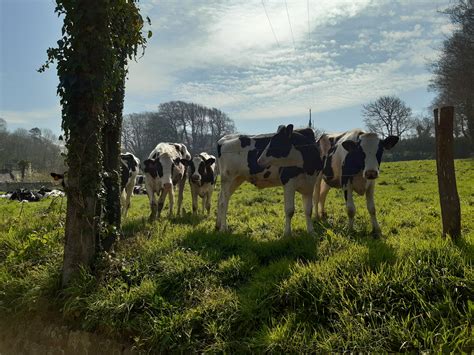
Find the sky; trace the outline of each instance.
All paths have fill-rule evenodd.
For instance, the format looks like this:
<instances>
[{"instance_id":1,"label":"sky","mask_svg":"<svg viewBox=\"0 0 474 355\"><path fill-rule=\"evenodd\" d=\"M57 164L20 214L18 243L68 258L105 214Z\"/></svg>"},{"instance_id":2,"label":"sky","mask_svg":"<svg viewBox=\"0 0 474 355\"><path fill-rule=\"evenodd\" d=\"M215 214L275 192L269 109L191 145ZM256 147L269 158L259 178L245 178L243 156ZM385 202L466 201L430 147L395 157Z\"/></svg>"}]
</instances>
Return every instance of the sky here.
<instances>
[{"instance_id":1,"label":"sky","mask_svg":"<svg viewBox=\"0 0 474 355\"><path fill-rule=\"evenodd\" d=\"M330 132L363 127L362 105L375 100L382 95L396 95L406 102L416 115L427 112L435 94L427 90L430 78L429 64L437 58L443 41L454 30L448 18L440 12L451 4L448 0L243 0L140 0L141 15L151 17L152 25L144 28L153 32L144 56L130 63L124 109L124 114L157 110L158 104L173 100L182 100L220 109L236 122L237 130L245 134L274 132L280 123L306 126L310 107L315 127ZM42 74L36 71L46 61L46 49L55 45L60 36L62 21L54 12L54 0L0 0L0 117L6 119L9 129L38 127L50 129L60 134L61 110L56 90L58 81L54 66Z\"/></svg>"}]
</instances>

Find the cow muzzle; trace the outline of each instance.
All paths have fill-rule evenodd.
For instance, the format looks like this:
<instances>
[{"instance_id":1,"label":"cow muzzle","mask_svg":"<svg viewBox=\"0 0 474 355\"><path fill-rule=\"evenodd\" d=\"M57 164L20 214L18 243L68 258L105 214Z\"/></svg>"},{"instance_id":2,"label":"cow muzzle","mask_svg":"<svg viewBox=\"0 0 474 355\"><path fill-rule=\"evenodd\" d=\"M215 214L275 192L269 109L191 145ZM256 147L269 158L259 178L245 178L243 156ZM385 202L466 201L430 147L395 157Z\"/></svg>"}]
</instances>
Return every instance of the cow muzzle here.
<instances>
[{"instance_id":1,"label":"cow muzzle","mask_svg":"<svg viewBox=\"0 0 474 355\"><path fill-rule=\"evenodd\" d=\"M197 182L196 183L201 181L201 177L198 175L192 175L191 177L191 181L193 182Z\"/></svg>"},{"instance_id":2,"label":"cow muzzle","mask_svg":"<svg viewBox=\"0 0 474 355\"><path fill-rule=\"evenodd\" d=\"M365 174L365 178L369 180L373 180L377 178L378 176L378 172L375 170L366 170L364 176Z\"/></svg>"}]
</instances>

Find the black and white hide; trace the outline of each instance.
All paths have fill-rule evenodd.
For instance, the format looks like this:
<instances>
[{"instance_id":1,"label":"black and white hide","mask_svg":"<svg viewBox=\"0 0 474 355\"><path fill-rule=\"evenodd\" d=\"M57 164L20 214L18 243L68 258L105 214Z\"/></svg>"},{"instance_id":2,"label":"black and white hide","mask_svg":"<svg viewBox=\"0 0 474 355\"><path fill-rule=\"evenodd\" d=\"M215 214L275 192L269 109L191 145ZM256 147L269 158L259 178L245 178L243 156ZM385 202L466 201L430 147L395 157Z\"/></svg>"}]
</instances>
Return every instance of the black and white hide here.
<instances>
[{"instance_id":1,"label":"black and white hide","mask_svg":"<svg viewBox=\"0 0 474 355\"><path fill-rule=\"evenodd\" d=\"M216 228L221 231L227 231L227 213L230 197L243 182L247 181L260 188L283 186L286 220L284 234L291 234L291 220L295 210L294 203L295 191L301 193L303 200L308 232L313 232L313 227L311 219L312 207L312 194L317 177L323 166L322 158L324 154L318 146L312 129L293 130L293 125L285 126L280 126L276 134L269 134L249 136L245 135L231 135L225 136L218 141L218 164L221 176L221 190L219 196L217 221ZM324 136L323 141L328 140Z\"/></svg>"},{"instance_id":2,"label":"black and white hide","mask_svg":"<svg viewBox=\"0 0 474 355\"><path fill-rule=\"evenodd\" d=\"M138 158L131 153L127 152L127 153L120 154L120 179L121 193L120 197L121 201L121 210L122 216L126 216L130 207L130 202L134 187L135 181L139 171L140 162ZM60 184L64 190L66 190L67 184L67 172L60 174L52 172L50 174L56 184Z\"/></svg>"},{"instance_id":3,"label":"black and white hide","mask_svg":"<svg viewBox=\"0 0 474 355\"><path fill-rule=\"evenodd\" d=\"M144 161L145 184L148 197L149 197L151 210L150 221L159 217L164 205L165 198L169 195L169 215L173 215L174 201L174 188L178 185L178 203L177 214L180 215L184 189L186 180L186 166L191 158L191 156L184 144L176 143L159 143L156 147L150 154L148 159ZM158 201L155 196L159 196Z\"/></svg>"},{"instance_id":4,"label":"black and white hide","mask_svg":"<svg viewBox=\"0 0 474 355\"><path fill-rule=\"evenodd\" d=\"M202 198L202 203L203 207L202 212L207 209L207 214L210 215L211 204L211 200L217 178L216 159L213 155L210 155L205 152L203 152L198 155L194 156L188 164L188 171L190 188L191 188L193 214L197 214L198 206L198 196Z\"/></svg>"},{"instance_id":5,"label":"black and white hide","mask_svg":"<svg viewBox=\"0 0 474 355\"><path fill-rule=\"evenodd\" d=\"M126 217L128 210L130 207L130 200L134 190L135 182L137 176L139 171L140 162L138 158L131 153L126 152L128 153L120 154L121 168L121 208L122 216Z\"/></svg>"},{"instance_id":6,"label":"black and white hide","mask_svg":"<svg viewBox=\"0 0 474 355\"><path fill-rule=\"evenodd\" d=\"M390 136L384 139L380 139L375 133L369 133L359 130L354 130L343 133L337 134L332 134L328 136L331 144L323 169L322 180L315 185L314 194L314 203L316 207L319 203L320 218L326 217L325 206L325 202L328 191L331 187L343 189L349 223L349 230L353 230L354 218L356 210L353 199L353 190L360 195L365 195L367 208L370 215L374 234L380 234L380 227L377 221L374 197L375 179L380 175L380 166L384 149L388 150L394 147L397 143L399 138L395 136Z\"/></svg>"}]
</instances>

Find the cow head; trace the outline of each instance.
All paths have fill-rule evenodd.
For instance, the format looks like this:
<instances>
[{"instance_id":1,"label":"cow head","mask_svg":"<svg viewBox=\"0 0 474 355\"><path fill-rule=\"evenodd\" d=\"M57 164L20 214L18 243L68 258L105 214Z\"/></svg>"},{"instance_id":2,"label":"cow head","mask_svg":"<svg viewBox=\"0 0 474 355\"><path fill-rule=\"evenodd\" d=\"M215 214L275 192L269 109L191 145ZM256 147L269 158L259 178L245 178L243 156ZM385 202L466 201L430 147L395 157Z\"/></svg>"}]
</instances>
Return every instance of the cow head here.
<instances>
[{"instance_id":1,"label":"cow head","mask_svg":"<svg viewBox=\"0 0 474 355\"><path fill-rule=\"evenodd\" d=\"M276 134L271 139L257 161L257 164L263 167L267 167L271 165L276 166L291 166L300 164L302 159L301 153L297 151L292 143L292 135L299 133L293 132L293 125L291 124L287 126L279 126Z\"/></svg>"},{"instance_id":2,"label":"cow head","mask_svg":"<svg viewBox=\"0 0 474 355\"><path fill-rule=\"evenodd\" d=\"M384 150L389 150L396 145L400 138L396 136L389 136L385 139L381 139L374 133L366 133L359 136L358 142L356 142L349 140L342 142L342 147L350 153L350 159L355 159L362 169L363 177L371 180L377 178L379 174L379 170Z\"/></svg>"},{"instance_id":3,"label":"cow head","mask_svg":"<svg viewBox=\"0 0 474 355\"><path fill-rule=\"evenodd\" d=\"M149 174L154 178L158 178L161 183L161 185L165 191L169 191L173 185L173 172L175 168L181 170L180 174L184 174L184 168L179 157L174 158L166 153L162 153L158 158L154 159L148 159L144 161L145 168L144 171Z\"/></svg>"},{"instance_id":4,"label":"cow head","mask_svg":"<svg viewBox=\"0 0 474 355\"><path fill-rule=\"evenodd\" d=\"M66 187L66 183L65 181L67 177L67 175L66 173L60 174L52 172L50 174L53 179L55 184L59 185L59 184L64 188Z\"/></svg>"},{"instance_id":5,"label":"cow head","mask_svg":"<svg viewBox=\"0 0 474 355\"><path fill-rule=\"evenodd\" d=\"M193 157L192 161L186 161L190 169L189 174L191 181L195 183L201 183L203 175L205 174L206 170L212 166L216 162L215 158L211 156L207 158L201 155L198 155Z\"/></svg>"}]
</instances>

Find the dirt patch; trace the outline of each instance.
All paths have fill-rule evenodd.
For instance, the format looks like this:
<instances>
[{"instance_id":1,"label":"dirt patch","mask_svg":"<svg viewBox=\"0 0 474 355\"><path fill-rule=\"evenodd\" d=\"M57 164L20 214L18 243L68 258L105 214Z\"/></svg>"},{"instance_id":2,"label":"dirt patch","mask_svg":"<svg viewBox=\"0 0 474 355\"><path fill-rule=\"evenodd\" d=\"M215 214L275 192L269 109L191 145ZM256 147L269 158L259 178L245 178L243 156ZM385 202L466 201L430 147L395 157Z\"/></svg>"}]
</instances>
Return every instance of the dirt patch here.
<instances>
[{"instance_id":1,"label":"dirt patch","mask_svg":"<svg viewBox=\"0 0 474 355\"><path fill-rule=\"evenodd\" d=\"M126 355L131 354L136 354L129 345L120 344L116 341L96 334L78 330L73 330L62 321L60 314L32 314L25 316L9 316L0 318L0 355L15 354L49 354L53 355L58 354L82 354L122 354Z\"/></svg>"}]
</instances>

